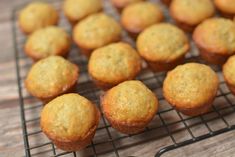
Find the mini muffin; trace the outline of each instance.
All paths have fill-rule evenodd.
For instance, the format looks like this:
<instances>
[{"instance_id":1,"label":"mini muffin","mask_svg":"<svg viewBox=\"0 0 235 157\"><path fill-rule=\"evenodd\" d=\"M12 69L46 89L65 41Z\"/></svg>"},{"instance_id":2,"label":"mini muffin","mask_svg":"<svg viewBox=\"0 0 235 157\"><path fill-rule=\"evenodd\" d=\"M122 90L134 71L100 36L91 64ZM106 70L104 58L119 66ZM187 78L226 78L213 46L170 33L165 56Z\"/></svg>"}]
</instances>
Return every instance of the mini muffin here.
<instances>
[{"instance_id":1,"label":"mini muffin","mask_svg":"<svg viewBox=\"0 0 235 157\"><path fill-rule=\"evenodd\" d=\"M221 12L223 16L230 18L233 18L235 15L235 1L233 0L214 0L215 5L217 9Z\"/></svg>"},{"instance_id":2,"label":"mini muffin","mask_svg":"<svg viewBox=\"0 0 235 157\"><path fill-rule=\"evenodd\" d=\"M50 103L46 104L41 113L41 118L40 123L42 130L53 143L59 148L66 151L76 151L80 150L88 145L91 141L94 136L97 127L99 123L100 113L94 104L93 104L88 100L78 94L73 93L71 94L65 94L54 99Z\"/></svg>"},{"instance_id":3,"label":"mini muffin","mask_svg":"<svg viewBox=\"0 0 235 157\"><path fill-rule=\"evenodd\" d=\"M168 73L166 78L163 84L163 93L166 100L176 109L186 115L193 116L199 115L208 112L210 109L217 92L219 84L218 78L216 74L209 66L197 63L189 63L182 65L178 66L173 70Z\"/></svg>"},{"instance_id":4,"label":"mini muffin","mask_svg":"<svg viewBox=\"0 0 235 157\"><path fill-rule=\"evenodd\" d=\"M172 17L181 28L187 31L191 31L200 23L206 19L209 18L215 14L215 9L212 1L210 0L173 0L170 6L170 13Z\"/></svg>"},{"instance_id":5,"label":"mini muffin","mask_svg":"<svg viewBox=\"0 0 235 157\"><path fill-rule=\"evenodd\" d=\"M223 66L223 74L228 87L229 87L230 91L235 95L235 69L234 71L235 67L235 55L233 56L231 56Z\"/></svg>"},{"instance_id":6,"label":"mini muffin","mask_svg":"<svg viewBox=\"0 0 235 157\"><path fill-rule=\"evenodd\" d=\"M158 101L156 97L153 92L146 87L141 81L131 81L126 81L114 87L107 92L104 96L101 101L103 112L107 119L110 123L112 127L123 133L128 134L132 134L140 132L144 129L153 118L156 113L158 109Z\"/></svg>"},{"instance_id":7,"label":"mini muffin","mask_svg":"<svg viewBox=\"0 0 235 157\"><path fill-rule=\"evenodd\" d=\"M22 9L19 15L19 23L20 27L24 33L29 34L38 29L48 26L57 24L59 19L59 16L57 12L54 7L46 3L42 2L33 2L29 4L26 7Z\"/></svg>"},{"instance_id":8,"label":"mini muffin","mask_svg":"<svg viewBox=\"0 0 235 157\"><path fill-rule=\"evenodd\" d=\"M89 16L80 22L74 27L73 36L75 43L81 48L83 53L88 56L89 56L91 51L98 48L119 40L120 40L121 36L121 26L111 17L103 13L98 13Z\"/></svg>"},{"instance_id":9,"label":"mini muffin","mask_svg":"<svg viewBox=\"0 0 235 157\"><path fill-rule=\"evenodd\" d=\"M63 7L63 8L65 15L73 26L75 24L79 21L87 16L97 12L101 10L102 10L102 1L100 0L65 0Z\"/></svg>"},{"instance_id":10,"label":"mini muffin","mask_svg":"<svg viewBox=\"0 0 235 157\"><path fill-rule=\"evenodd\" d=\"M106 89L114 86L124 81L134 79L141 69L141 60L137 52L129 45L125 43L121 42L120 43L116 43L105 46L94 51L91 55L90 60L89 58L88 69L89 73L98 86L104 89Z\"/></svg>"},{"instance_id":11,"label":"mini muffin","mask_svg":"<svg viewBox=\"0 0 235 157\"><path fill-rule=\"evenodd\" d=\"M125 7L131 4L142 1L144 0L111 0L112 4L120 11Z\"/></svg>"},{"instance_id":12,"label":"mini muffin","mask_svg":"<svg viewBox=\"0 0 235 157\"><path fill-rule=\"evenodd\" d=\"M172 0L161 0L162 2L168 6L171 4Z\"/></svg>"},{"instance_id":13,"label":"mini muffin","mask_svg":"<svg viewBox=\"0 0 235 157\"><path fill-rule=\"evenodd\" d=\"M37 30L30 35L26 42L25 46L25 50L26 54L34 60L36 61L49 56L56 55L66 57L69 52L71 43L71 40L68 34L62 29L58 27L54 26L47 26L49 27L42 28Z\"/></svg>"},{"instance_id":14,"label":"mini muffin","mask_svg":"<svg viewBox=\"0 0 235 157\"><path fill-rule=\"evenodd\" d=\"M141 32L146 28L154 24L162 21L164 17L162 12L159 6L153 3L149 2L139 2L130 5L123 9L121 16L121 22L123 26L131 35L135 37L137 34Z\"/></svg>"},{"instance_id":15,"label":"mini muffin","mask_svg":"<svg viewBox=\"0 0 235 157\"><path fill-rule=\"evenodd\" d=\"M162 24L156 24L149 27L142 32L140 34L137 39L137 47L138 51L142 57L146 60L150 67L155 71L166 71L171 69L182 62L184 58L185 54L186 54L190 47L187 37L184 32L175 26L170 24L164 23L160 23Z\"/></svg>"},{"instance_id":16,"label":"mini muffin","mask_svg":"<svg viewBox=\"0 0 235 157\"><path fill-rule=\"evenodd\" d=\"M62 94L67 93L74 90L76 87L78 76L79 71L78 67L74 64L59 56L51 56L49 57L41 60L34 64L27 75L25 82L25 85L29 93L45 102L49 101L54 98Z\"/></svg>"},{"instance_id":17,"label":"mini muffin","mask_svg":"<svg viewBox=\"0 0 235 157\"><path fill-rule=\"evenodd\" d=\"M235 50L235 23L232 21L227 19L221 18L212 18L206 20L196 27L196 28L193 34L193 38L195 43L198 47L200 49L200 53L203 59L204 59L210 63L217 64L222 64L226 61L228 57L234 54Z\"/></svg>"}]
</instances>

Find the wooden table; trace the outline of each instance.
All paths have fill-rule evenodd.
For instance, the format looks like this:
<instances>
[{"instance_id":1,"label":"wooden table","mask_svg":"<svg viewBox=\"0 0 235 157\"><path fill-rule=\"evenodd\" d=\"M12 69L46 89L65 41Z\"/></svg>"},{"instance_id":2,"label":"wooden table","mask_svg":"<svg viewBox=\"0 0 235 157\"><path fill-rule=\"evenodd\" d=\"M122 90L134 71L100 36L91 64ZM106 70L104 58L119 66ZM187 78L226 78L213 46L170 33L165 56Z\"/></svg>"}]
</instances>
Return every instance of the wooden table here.
<instances>
[{"instance_id":1,"label":"wooden table","mask_svg":"<svg viewBox=\"0 0 235 157\"><path fill-rule=\"evenodd\" d=\"M0 0L0 8L1 12L0 17L0 47L1 51L0 60L0 86L1 84L0 93L0 120L1 118L0 127L0 157L19 157L24 155L24 151L22 135L20 116L17 87L16 82L15 68L13 54L12 34L11 29L11 22L10 18L11 12L11 7L20 3L27 0ZM164 155L169 157L173 156L178 157L186 157L191 156L196 157L200 156L202 157L213 156L224 157L235 156L235 131L232 131L200 142L178 149ZM122 154L125 156L130 155L139 156L143 157L153 155L155 151L164 144L157 141L153 141L145 145L140 145L130 148ZM166 139L165 142L167 143L169 139Z\"/></svg>"}]
</instances>

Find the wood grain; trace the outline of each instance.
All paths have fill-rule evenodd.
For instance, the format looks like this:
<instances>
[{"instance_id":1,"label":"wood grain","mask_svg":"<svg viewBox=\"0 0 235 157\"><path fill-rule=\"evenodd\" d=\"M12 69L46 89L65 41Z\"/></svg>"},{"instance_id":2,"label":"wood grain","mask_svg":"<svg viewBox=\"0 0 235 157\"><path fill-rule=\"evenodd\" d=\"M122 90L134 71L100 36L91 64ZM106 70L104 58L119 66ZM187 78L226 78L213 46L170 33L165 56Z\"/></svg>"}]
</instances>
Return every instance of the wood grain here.
<instances>
[{"instance_id":1,"label":"wood grain","mask_svg":"<svg viewBox=\"0 0 235 157\"><path fill-rule=\"evenodd\" d=\"M27 0L11 0L10 2L6 0L0 0L0 7L1 11L0 18L0 46L1 50L0 63L0 112L0 157L17 157L24 156L24 151L22 134L20 116L18 97L18 89L16 84L15 65L13 57L13 50L11 26L11 13L10 8ZM163 157L169 157L173 156L178 157L186 157L190 156L195 157L201 156L203 157L212 156L221 157L219 156L229 157L235 156L235 151L234 147L235 141L235 130L227 133L172 151L163 155ZM120 156L138 156L145 157L153 156L159 149L172 143L172 140L167 136L156 140L155 138L166 133L166 129L162 128L160 129L156 129L150 132L131 137L124 140L120 140L115 144L118 146L132 145L126 149L119 150ZM24 88L23 93L27 98L25 102L26 113L26 119L28 120L38 118L42 107L38 101L34 98L30 97ZM41 132L36 135L32 135L29 139L31 146L50 141ZM50 151L51 145L38 149L33 150L32 153L36 156L46 157L52 155ZM108 139L107 134L104 129L99 129L94 139L94 142L101 142ZM179 118L176 112L172 111L163 115L164 120L168 123L174 122ZM191 137L184 129L174 134L175 139L181 141ZM35 121L27 123L28 131L32 132L40 130L39 125L39 121L35 119ZM21 67L26 67L21 71L23 76L26 74L31 61L24 57L20 62ZM207 131L205 126L199 125L191 128L194 133L198 136L205 133ZM224 123L219 120L215 120L208 124L215 130L224 127ZM97 147L97 153L101 152L106 149L112 149L111 143L105 144ZM85 72L81 79L80 90L81 92L86 86L86 76ZM92 153L92 149L90 148L77 153L80 156L86 156ZM156 125L162 125L157 115L149 127L156 127ZM172 125L171 131L178 130L185 127L182 123L176 125ZM222 98L218 98L215 103L215 105L221 106L225 105L225 100ZM164 101L160 101L161 105L160 110L163 110L170 106ZM124 136L121 135L111 128L109 129L113 137ZM225 116L230 123L231 124L235 124L233 115ZM189 121L190 125L197 122L198 118ZM112 152L101 156L115 156ZM152 139L147 142L142 143L138 141L146 140L147 138ZM161 91L155 91L158 96L161 97ZM235 99L234 96L229 96L234 103ZM227 89L226 86L222 85L225 93ZM83 94L92 99L94 96ZM147 84L152 85L153 82L146 82ZM100 128L104 125L101 121ZM207 117L213 117L213 114ZM43 154L36 154L43 152ZM150 72L149 75L153 75ZM95 88L91 86L90 88Z\"/></svg>"}]
</instances>

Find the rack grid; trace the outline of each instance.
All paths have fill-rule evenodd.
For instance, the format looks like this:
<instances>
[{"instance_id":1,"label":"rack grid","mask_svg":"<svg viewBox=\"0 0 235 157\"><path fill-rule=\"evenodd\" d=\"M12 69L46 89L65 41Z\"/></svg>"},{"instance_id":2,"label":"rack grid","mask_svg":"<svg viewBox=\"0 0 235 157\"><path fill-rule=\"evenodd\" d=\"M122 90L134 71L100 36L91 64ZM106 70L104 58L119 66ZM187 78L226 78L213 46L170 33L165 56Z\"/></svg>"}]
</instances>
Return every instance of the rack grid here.
<instances>
[{"instance_id":1,"label":"rack grid","mask_svg":"<svg viewBox=\"0 0 235 157\"><path fill-rule=\"evenodd\" d=\"M14 45L16 70L19 95L21 118L26 157L41 156L50 156L54 157L65 156L77 156L81 155L88 156L126 156L135 154L131 148L142 148L150 144L157 146L152 151L153 156L159 157L164 153L174 149L194 143L235 129L235 98L228 89L223 79L221 72L221 67L210 65L216 72L220 79L219 91L213 104L213 109L208 113L200 116L192 117L185 116L172 108L164 99L162 93L162 84L165 77L166 73L153 73L145 67L137 79L146 84L158 97L160 104L159 110L153 120L143 132L133 135L127 135L119 133L112 128L102 114L101 120L95 136L90 145L82 151L78 152L65 152L57 148L41 131L39 126L40 114L43 104L25 91L24 84L25 75L33 63L23 52L23 48L26 38L18 28L17 19L20 10L25 4L15 7L13 11L12 22L13 39ZM100 109L99 102L100 97L104 92L95 86L87 73L87 58L80 54L79 49L73 44L68 59L78 65L80 69L80 73L79 82L77 88L77 92L94 102ZM199 58L197 48L191 42L191 50L186 57L186 62L196 62L208 64ZM109 1L104 0L104 11L119 20L119 14L111 5ZM69 23L61 12L60 26L71 33L71 29ZM59 10L61 10L61 0L46 0ZM123 40L130 43L134 46L134 41L130 38L126 32L123 32ZM172 22L165 7L162 6L167 21Z\"/></svg>"}]
</instances>

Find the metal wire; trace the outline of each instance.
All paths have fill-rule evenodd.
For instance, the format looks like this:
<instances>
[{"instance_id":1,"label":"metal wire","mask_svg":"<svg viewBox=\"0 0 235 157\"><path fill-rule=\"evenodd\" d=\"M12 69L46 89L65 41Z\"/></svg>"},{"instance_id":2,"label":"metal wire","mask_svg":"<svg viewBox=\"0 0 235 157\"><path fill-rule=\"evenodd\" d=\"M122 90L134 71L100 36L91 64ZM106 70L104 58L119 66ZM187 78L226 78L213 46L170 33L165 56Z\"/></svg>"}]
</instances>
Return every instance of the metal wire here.
<instances>
[{"instance_id":1,"label":"metal wire","mask_svg":"<svg viewBox=\"0 0 235 157\"><path fill-rule=\"evenodd\" d=\"M111 127L102 115L102 124L98 127L97 132L102 132L103 136L99 139L94 138L90 145L86 148L91 156L104 156L109 153L111 153L117 157L122 156L122 150L154 140L159 140L163 137L169 137L173 144L167 145L163 148L159 150L156 150L156 157L160 156L164 153L174 149L200 141L223 133L235 129L235 124L229 123L225 117L231 115L235 114L235 104L227 97L232 94L229 92L224 92L220 87L219 92L216 98L224 98L226 102L227 106L217 108L213 105L213 110L206 114L216 113L217 116L208 119L204 118L204 115L197 117L186 117L177 112L176 113L178 120L171 122L167 122L163 116L175 110L171 107L163 108L156 114L155 118L159 119L158 125L148 126L143 132L129 136L129 135L118 134L117 132L113 131ZM36 156L38 155L55 157L69 155L76 157L77 156L76 152L65 152L57 149L53 143L49 141L44 141L41 143L31 143L30 139L40 136L41 139L45 137L40 129L30 130L30 125L39 125L39 114L35 117L27 118L27 113L31 111L36 112L42 108L42 104L39 104L33 97L26 94L23 87L24 85L25 69L29 69L32 63L30 61L23 53L23 45L25 41L25 37L19 32L17 24L17 15L23 4L13 10L12 23L13 40L14 44L16 72L17 78L19 97L22 128L25 150L26 157ZM78 85L77 93L85 96L97 104L99 104L99 94L102 93L92 82L87 73L87 59L81 55L77 55L78 48L73 44L71 51L75 51L75 53L70 58L70 60L76 63L80 67L82 79ZM146 84L152 91L161 91L163 80L165 73L160 73L156 74L146 69L145 69L138 78L140 80ZM226 126L214 132L210 127L209 123L219 119L221 119ZM186 131L190 135L190 139L179 142L175 139L174 135L182 131ZM192 127L204 125L208 131L197 137L192 130ZM195 61L204 63L197 55L192 54L188 56L187 61ZM119 16L110 5L104 5L107 6L106 11L114 16ZM144 134L144 138L139 138L140 140L125 144L120 144L122 140L130 141L140 136ZM187 124L188 121L191 121L196 118L200 118L199 122L192 124ZM65 29L69 30L68 25L62 15L62 26L67 26ZM171 126L183 124L183 127L175 129L171 129ZM221 69L213 65L213 69L218 73L220 73ZM160 102L164 100L163 96L156 93ZM56 1L50 0L50 2L57 5L61 3L61 1ZM148 138L148 135L152 133L152 132L157 133ZM220 81L220 85L224 84L224 81ZM223 113L221 112L228 110L230 112ZM45 147L50 149L40 150ZM106 0L105 3L109 3ZM47 152L47 155L43 154ZM103 146L102 149L99 147Z\"/></svg>"}]
</instances>

